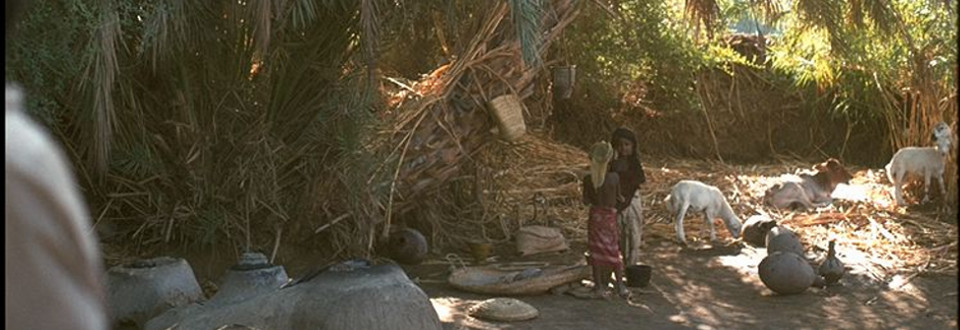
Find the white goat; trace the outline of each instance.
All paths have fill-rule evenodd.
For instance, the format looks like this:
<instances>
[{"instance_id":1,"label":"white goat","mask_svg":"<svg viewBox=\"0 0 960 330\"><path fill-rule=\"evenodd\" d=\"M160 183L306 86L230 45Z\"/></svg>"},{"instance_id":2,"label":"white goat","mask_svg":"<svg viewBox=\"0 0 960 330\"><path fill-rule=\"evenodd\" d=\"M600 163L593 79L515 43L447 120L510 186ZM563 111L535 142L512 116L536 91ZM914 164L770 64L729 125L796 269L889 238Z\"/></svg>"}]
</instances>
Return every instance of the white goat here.
<instances>
[{"instance_id":1,"label":"white goat","mask_svg":"<svg viewBox=\"0 0 960 330\"><path fill-rule=\"evenodd\" d=\"M705 220L709 227L711 241L717 241L713 221L718 217L722 218L733 237L738 238L741 231L741 222L717 187L711 186L698 181L690 180L682 180L673 187L670 194L664 201L671 214L676 214L675 224L679 242L686 245L683 223L685 213L689 210L696 212L705 212Z\"/></svg>"},{"instance_id":2,"label":"white goat","mask_svg":"<svg viewBox=\"0 0 960 330\"><path fill-rule=\"evenodd\" d=\"M929 189L931 177L936 177L939 184L942 195L946 196L946 189L944 183L944 171L952 140L952 131L946 123L941 122L934 129L934 135L937 145L933 147L905 147L896 152L889 163L885 167L888 177L894 188L897 205L905 205L902 195L901 187L909 174L922 175L924 179L924 196L922 203L929 202Z\"/></svg>"}]
</instances>

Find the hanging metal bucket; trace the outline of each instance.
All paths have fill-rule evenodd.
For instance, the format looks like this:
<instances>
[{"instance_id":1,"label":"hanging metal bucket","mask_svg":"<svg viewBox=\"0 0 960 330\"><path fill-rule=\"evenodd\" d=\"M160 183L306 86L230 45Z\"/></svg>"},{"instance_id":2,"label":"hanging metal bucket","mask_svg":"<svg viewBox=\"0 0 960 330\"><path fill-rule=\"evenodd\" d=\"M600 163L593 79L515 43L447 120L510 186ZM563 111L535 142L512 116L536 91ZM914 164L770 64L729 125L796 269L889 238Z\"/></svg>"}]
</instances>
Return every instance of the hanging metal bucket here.
<instances>
[{"instance_id":1,"label":"hanging metal bucket","mask_svg":"<svg viewBox=\"0 0 960 330\"><path fill-rule=\"evenodd\" d=\"M510 142L514 142L526 133L526 128L523 116L523 104L517 96L512 94L507 94L495 98L489 101L489 105L498 122L500 133L503 139Z\"/></svg>"},{"instance_id":2,"label":"hanging metal bucket","mask_svg":"<svg viewBox=\"0 0 960 330\"><path fill-rule=\"evenodd\" d=\"M553 68L553 91L555 95L561 99L568 99L572 96L573 88L575 83L576 65L569 65L567 66L558 66Z\"/></svg>"}]
</instances>

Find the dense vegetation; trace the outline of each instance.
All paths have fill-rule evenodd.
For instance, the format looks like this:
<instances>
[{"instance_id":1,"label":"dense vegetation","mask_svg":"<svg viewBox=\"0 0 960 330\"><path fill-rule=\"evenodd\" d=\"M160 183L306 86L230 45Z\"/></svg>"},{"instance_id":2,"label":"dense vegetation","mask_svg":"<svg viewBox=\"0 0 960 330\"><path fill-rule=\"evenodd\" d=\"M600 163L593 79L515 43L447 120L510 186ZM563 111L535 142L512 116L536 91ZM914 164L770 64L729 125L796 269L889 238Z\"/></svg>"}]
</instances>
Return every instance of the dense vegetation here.
<instances>
[{"instance_id":1,"label":"dense vegetation","mask_svg":"<svg viewBox=\"0 0 960 330\"><path fill-rule=\"evenodd\" d=\"M116 0L37 0L19 26L16 40L7 42L6 77L27 89L29 111L48 125L69 152L97 223L115 227L114 235L144 246L172 242L184 245L268 246L284 231L307 238L324 220L349 213L351 220L314 238L344 249L330 253L367 251L373 244L370 229L383 214L385 188L373 182L383 157L367 148L383 124L382 75L416 80L466 50L489 8L482 1L278 0L211 2ZM804 158L838 156L855 163L879 167L900 146L929 144L932 125L941 120L956 126L957 9L951 1L863 0L796 0L578 1L579 17L554 41L546 58L537 58L538 15L545 15L548 0L510 0L525 63L539 66L546 74L553 65L577 64L577 89L571 104L554 110L555 138L580 144L602 137L614 125L625 123L640 128L645 153L764 162L785 153ZM732 27L752 26L765 32L764 61L754 61L731 48ZM674 138L669 132L679 129L702 132ZM780 131L785 141L773 141L766 131ZM949 189L955 202L955 182Z\"/></svg>"}]
</instances>

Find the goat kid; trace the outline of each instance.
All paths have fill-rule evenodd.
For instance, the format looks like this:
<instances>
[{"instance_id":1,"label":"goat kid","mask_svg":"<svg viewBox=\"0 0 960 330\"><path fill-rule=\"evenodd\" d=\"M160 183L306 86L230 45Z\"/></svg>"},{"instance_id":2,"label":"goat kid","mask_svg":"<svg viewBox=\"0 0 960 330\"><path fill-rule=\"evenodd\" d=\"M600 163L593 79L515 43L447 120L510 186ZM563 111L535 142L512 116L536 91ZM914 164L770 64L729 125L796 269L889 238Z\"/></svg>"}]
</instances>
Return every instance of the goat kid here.
<instances>
[{"instance_id":1,"label":"goat kid","mask_svg":"<svg viewBox=\"0 0 960 330\"><path fill-rule=\"evenodd\" d=\"M924 197L921 203L929 202L929 189L931 177L935 177L939 184L942 196L946 196L946 189L944 183L944 172L952 141L952 131L946 123L942 122L935 126L933 135L936 140L936 147L904 147L897 151L885 168L888 178L893 185L897 205L902 206L906 204L902 196L902 186L912 174L924 177Z\"/></svg>"},{"instance_id":2,"label":"goat kid","mask_svg":"<svg viewBox=\"0 0 960 330\"><path fill-rule=\"evenodd\" d=\"M690 180L682 180L673 187L670 194L664 201L669 212L676 215L675 225L678 239L681 244L686 245L683 223L684 216L688 210L694 212L705 212L705 220L709 227L711 241L716 241L714 221L717 217L721 218L734 238L739 238L741 230L741 222L717 187L711 186L698 181Z\"/></svg>"}]
</instances>

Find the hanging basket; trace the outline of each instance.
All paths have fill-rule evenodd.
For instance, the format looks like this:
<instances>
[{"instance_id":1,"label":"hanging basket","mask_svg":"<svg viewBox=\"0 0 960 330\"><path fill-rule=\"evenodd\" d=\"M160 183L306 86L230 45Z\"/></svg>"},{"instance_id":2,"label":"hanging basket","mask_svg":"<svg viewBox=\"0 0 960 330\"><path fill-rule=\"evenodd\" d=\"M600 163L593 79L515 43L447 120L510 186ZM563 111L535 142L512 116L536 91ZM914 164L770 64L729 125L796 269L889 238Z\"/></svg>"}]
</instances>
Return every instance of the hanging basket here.
<instances>
[{"instance_id":1,"label":"hanging basket","mask_svg":"<svg viewBox=\"0 0 960 330\"><path fill-rule=\"evenodd\" d=\"M521 137L526 133L526 129L523 114L523 104L516 95L511 94L507 94L495 98L489 101L489 107L497 120L501 137L506 141L511 142L515 141Z\"/></svg>"},{"instance_id":2,"label":"hanging basket","mask_svg":"<svg viewBox=\"0 0 960 330\"><path fill-rule=\"evenodd\" d=\"M569 65L565 66L558 66L553 68L553 82L554 94L561 99L568 99L572 96L573 88L575 83L576 67L575 65Z\"/></svg>"}]
</instances>

